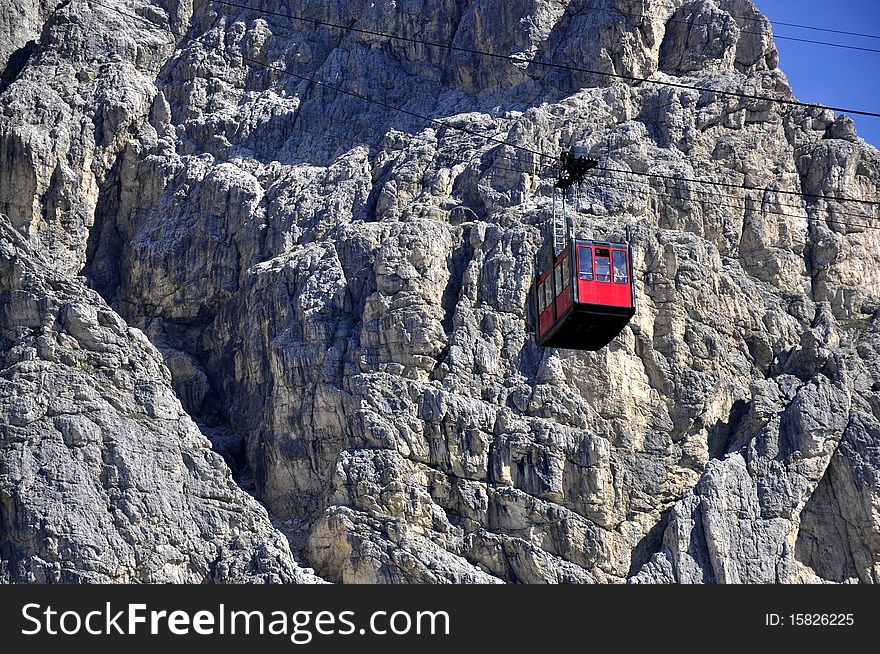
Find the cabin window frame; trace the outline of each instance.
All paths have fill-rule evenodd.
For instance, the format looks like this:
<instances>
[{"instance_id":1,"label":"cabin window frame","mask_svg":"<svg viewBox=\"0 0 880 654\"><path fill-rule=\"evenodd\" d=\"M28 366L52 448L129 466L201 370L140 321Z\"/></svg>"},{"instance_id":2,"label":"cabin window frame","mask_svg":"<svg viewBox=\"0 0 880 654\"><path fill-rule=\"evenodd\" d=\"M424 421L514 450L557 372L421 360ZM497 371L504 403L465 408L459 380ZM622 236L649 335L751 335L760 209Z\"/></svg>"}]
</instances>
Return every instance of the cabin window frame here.
<instances>
[{"instance_id":1,"label":"cabin window frame","mask_svg":"<svg viewBox=\"0 0 880 654\"><path fill-rule=\"evenodd\" d=\"M603 283L610 283L612 280L612 252L611 248L603 248L594 248L594 278L596 282ZM600 259L607 261L607 274L599 272L599 263ZM607 256L598 254L600 251L607 252Z\"/></svg>"},{"instance_id":2,"label":"cabin window frame","mask_svg":"<svg viewBox=\"0 0 880 654\"><path fill-rule=\"evenodd\" d=\"M539 315L543 313L546 308L545 299L545 290L546 280L538 283L537 291L538 301L538 307Z\"/></svg>"},{"instance_id":3,"label":"cabin window frame","mask_svg":"<svg viewBox=\"0 0 880 654\"><path fill-rule=\"evenodd\" d=\"M571 256L567 254L563 259L560 265L562 277L562 290L565 290L569 288L571 281Z\"/></svg>"},{"instance_id":4,"label":"cabin window frame","mask_svg":"<svg viewBox=\"0 0 880 654\"><path fill-rule=\"evenodd\" d=\"M593 281L594 277L593 254L593 248L590 246L580 246L578 249L578 279L582 281ZM589 270L584 269L583 263L589 263Z\"/></svg>"},{"instance_id":5,"label":"cabin window frame","mask_svg":"<svg viewBox=\"0 0 880 654\"><path fill-rule=\"evenodd\" d=\"M613 283L624 285L629 283L628 258L625 250L618 249L612 250L611 261L611 274ZM622 269L623 275L622 279L618 279L616 262L622 259Z\"/></svg>"},{"instance_id":6,"label":"cabin window frame","mask_svg":"<svg viewBox=\"0 0 880 654\"><path fill-rule=\"evenodd\" d=\"M554 285L555 297L559 297L563 292L565 288L561 279L562 273L562 267L561 262L559 265L555 266L553 274L554 278Z\"/></svg>"}]
</instances>

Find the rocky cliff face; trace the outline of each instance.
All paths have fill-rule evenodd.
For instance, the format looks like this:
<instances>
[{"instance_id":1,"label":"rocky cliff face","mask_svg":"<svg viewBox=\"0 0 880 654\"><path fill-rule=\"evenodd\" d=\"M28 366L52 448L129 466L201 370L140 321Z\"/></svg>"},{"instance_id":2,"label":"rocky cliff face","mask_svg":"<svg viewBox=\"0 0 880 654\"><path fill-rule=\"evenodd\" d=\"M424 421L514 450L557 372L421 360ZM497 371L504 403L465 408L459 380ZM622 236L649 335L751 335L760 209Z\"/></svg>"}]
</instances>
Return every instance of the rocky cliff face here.
<instances>
[{"instance_id":1,"label":"rocky cliff face","mask_svg":"<svg viewBox=\"0 0 880 654\"><path fill-rule=\"evenodd\" d=\"M0 464L0 528L2 533L0 579L6 582L181 582L306 581L311 573L296 566L284 537L273 529L264 509L234 483L229 470L174 396L161 356L138 329L129 326L80 281L58 274L0 215L0 295L4 300L0 319L1 366L0 413L3 417Z\"/></svg>"},{"instance_id":2,"label":"rocky cliff face","mask_svg":"<svg viewBox=\"0 0 880 654\"><path fill-rule=\"evenodd\" d=\"M523 57L522 64L286 18L277 2L246 0L253 10L197 0L77 0L55 7L22 0L29 22L0 17L6 65L0 103L0 211L9 217L3 233L3 452L0 548L6 579L308 580L262 508L231 483L230 473L264 505L298 558L327 580L347 582L874 582L880 575L880 317L880 254L875 205L837 201L831 196L878 200L880 153L856 137L851 121L828 111L635 81L635 77L754 95L792 98L766 21L747 0L681 2L480 0L296 3L289 10L309 19ZM657 174L653 177L597 170L573 209L577 230L587 237L620 239L629 227L636 253L638 313L612 345L597 353L541 349L534 345L533 262L550 209L552 184L535 155L481 135L552 155L575 140L615 170ZM109 511L80 521L75 507L100 495ZM576 65L577 72L527 63L535 58ZM469 134L428 122L412 113L468 128ZM74 499L63 510L52 500L60 492Z\"/></svg>"}]
</instances>

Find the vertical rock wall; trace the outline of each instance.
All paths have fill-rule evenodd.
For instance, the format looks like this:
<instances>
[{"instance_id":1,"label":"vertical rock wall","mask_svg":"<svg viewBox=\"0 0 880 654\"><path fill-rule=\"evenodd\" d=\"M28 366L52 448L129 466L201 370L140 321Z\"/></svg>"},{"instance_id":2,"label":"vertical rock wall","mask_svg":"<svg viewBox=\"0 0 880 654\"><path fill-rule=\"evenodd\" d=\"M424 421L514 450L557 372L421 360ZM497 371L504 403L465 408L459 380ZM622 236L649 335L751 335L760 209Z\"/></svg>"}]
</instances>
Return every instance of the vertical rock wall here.
<instances>
[{"instance_id":1,"label":"vertical rock wall","mask_svg":"<svg viewBox=\"0 0 880 654\"><path fill-rule=\"evenodd\" d=\"M817 109L635 81L644 78L750 95L792 98L767 22L747 0L656 3L627 0L290 3L289 12L324 24L273 16L278 3L250 0L252 12L215 3L73 0L46 19L37 49L0 96L0 211L65 274L82 274L127 322L140 328L161 353L175 394L237 475L274 516L296 552L328 580L376 582L710 582L873 581L877 575L876 459L876 311L880 288L876 206L835 200L831 196L877 201L880 155L857 137L848 118ZM532 265L553 200L545 162L532 151L554 154L572 142L584 143L608 168L656 176L596 170L573 206L577 233L619 240L630 229L636 253L637 316L609 347L596 353L537 349L533 336ZM366 33L381 32L523 58L520 63ZM542 67L540 60L565 63L581 70ZM412 114L467 128L462 133ZM333 87L375 99L372 104Z\"/></svg>"}]
</instances>

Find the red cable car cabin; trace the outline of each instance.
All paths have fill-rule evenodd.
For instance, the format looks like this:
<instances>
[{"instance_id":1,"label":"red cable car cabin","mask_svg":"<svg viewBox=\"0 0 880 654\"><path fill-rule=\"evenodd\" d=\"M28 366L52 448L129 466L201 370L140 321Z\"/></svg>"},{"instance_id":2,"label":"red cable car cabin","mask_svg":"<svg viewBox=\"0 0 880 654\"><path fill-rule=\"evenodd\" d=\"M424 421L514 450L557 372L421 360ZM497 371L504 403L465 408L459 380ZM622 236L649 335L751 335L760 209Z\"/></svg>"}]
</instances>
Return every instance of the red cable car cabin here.
<instances>
[{"instance_id":1,"label":"red cable car cabin","mask_svg":"<svg viewBox=\"0 0 880 654\"><path fill-rule=\"evenodd\" d=\"M536 279L536 289L538 323L536 333L537 342L540 346L596 351L607 345L627 324L635 312L635 299L632 269L632 249L626 244L577 239L571 239L567 247L553 261L551 266L540 272Z\"/></svg>"}]
</instances>

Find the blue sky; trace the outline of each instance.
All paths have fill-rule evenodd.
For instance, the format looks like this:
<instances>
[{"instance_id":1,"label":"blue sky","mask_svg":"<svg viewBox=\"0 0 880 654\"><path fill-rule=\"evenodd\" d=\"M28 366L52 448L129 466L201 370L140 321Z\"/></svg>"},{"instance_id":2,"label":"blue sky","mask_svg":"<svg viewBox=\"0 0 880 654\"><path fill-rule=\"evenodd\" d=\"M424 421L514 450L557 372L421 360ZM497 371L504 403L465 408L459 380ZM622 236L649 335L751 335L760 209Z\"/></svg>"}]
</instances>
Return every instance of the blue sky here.
<instances>
[{"instance_id":1,"label":"blue sky","mask_svg":"<svg viewBox=\"0 0 880 654\"><path fill-rule=\"evenodd\" d=\"M857 51L777 39L776 43L780 53L780 67L789 79L795 95L798 100L880 113L880 53ZM758 9L772 21L781 21L876 35L880 36L880 0L752 0ZM774 24L774 36L786 36L838 43L880 50L880 40L814 31ZM880 147L880 118L851 116L856 124L859 135L873 145Z\"/></svg>"}]
</instances>

